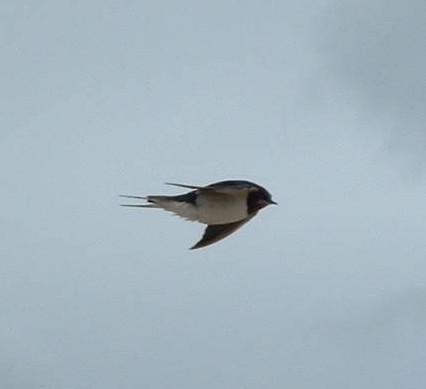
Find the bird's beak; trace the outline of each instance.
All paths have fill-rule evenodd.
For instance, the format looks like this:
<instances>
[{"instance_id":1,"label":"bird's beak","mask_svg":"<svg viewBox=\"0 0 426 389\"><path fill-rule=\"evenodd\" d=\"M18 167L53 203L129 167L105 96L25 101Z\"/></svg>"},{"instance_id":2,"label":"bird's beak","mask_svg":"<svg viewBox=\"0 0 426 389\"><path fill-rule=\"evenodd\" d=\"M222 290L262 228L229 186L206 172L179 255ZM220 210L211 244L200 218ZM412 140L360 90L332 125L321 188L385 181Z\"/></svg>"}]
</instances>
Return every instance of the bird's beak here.
<instances>
[{"instance_id":1,"label":"bird's beak","mask_svg":"<svg viewBox=\"0 0 426 389\"><path fill-rule=\"evenodd\" d=\"M270 200L269 203L274 205L278 205L278 203L272 200Z\"/></svg>"}]
</instances>

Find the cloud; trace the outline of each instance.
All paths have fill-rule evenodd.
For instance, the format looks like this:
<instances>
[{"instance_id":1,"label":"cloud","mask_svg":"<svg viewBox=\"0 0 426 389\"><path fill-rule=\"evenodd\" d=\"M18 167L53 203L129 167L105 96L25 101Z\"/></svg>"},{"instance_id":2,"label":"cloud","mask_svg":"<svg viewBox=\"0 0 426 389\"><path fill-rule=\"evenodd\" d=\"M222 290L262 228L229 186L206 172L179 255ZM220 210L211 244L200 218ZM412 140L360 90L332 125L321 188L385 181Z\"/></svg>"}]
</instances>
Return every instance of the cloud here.
<instances>
[{"instance_id":1,"label":"cloud","mask_svg":"<svg viewBox=\"0 0 426 389\"><path fill-rule=\"evenodd\" d=\"M425 49L426 33L426 2L422 0L414 0L408 3L404 2L381 0L355 1L349 0L344 2L337 2L327 10L326 23L322 23L322 29L327 26L322 34L321 52L332 77L342 84L346 91L358 97L358 101L366 115L380 119L382 129L389 138L389 149L396 151L404 151L414 157L413 161L426 167L426 82L426 53Z\"/></svg>"}]
</instances>

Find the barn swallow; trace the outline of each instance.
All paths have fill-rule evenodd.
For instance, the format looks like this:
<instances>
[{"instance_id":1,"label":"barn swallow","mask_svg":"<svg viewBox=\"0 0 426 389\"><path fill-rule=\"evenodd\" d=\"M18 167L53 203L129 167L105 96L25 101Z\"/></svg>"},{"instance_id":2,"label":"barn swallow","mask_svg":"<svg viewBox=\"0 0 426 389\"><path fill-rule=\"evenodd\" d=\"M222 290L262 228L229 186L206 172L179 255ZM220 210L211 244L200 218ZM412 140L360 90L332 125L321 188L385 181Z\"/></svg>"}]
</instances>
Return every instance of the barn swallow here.
<instances>
[{"instance_id":1,"label":"barn swallow","mask_svg":"<svg viewBox=\"0 0 426 389\"><path fill-rule=\"evenodd\" d=\"M227 237L253 218L261 209L271 204L278 204L273 201L269 192L261 186L248 181L238 180L229 180L215 183L205 186L198 186L174 183L165 183L167 184L192 190L184 194L173 196L155 195L145 196L136 196L120 195L126 198L146 200L146 204L120 204L127 207L158 208L163 209L191 221L196 221L207 225L202 238L190 249L195 249L207 246Z\"/></svg>"}]
</instances>

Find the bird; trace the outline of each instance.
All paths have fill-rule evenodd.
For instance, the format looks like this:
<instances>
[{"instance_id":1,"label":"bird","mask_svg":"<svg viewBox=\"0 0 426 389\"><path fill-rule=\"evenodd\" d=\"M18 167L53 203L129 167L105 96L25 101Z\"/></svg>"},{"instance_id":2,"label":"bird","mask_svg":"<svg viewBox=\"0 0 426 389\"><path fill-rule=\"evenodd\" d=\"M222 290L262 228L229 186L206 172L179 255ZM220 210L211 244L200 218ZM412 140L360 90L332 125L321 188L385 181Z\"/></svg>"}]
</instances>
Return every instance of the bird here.
<instances>
[{"instance_id":1,"label":"bird","mask_svg":"<svg viewBox=\"0 0 426 389\"><path fill-rule=\"evenodd\" d=\"M119 204L125 207L156 208L163 209L190 221L195 221L207 225L201 239L189 249L196 249L208 246L227 237L249 221L262 209L271 204L278 204L272 198L271 194L263 187L250 181L240 180L226 180L203 186L199 186L168 182L164 184L192 190L186 193L172 196L160 195L139 196L127 195L120 195L120 197L147 201L143 204Z\"/></svg>"}]
</instances>

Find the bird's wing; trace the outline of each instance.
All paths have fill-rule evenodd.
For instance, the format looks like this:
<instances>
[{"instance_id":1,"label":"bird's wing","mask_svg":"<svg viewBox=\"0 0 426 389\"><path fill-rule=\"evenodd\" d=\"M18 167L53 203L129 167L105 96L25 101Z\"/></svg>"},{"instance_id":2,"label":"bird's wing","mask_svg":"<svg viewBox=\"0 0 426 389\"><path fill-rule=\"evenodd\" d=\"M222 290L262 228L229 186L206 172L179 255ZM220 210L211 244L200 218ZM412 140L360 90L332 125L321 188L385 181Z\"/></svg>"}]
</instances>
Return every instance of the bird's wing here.
<instances>
[{"instance_id":1,"label":"bird's wing","mask_svg":"<svg viewBox=\"0 0 426 389\"><path fill-rule=\"evenodd\" d=\"M221 182L204 186L199 186L183 184L166 182L165 184L184 188L193 189L201 191L206 191L219 193L231 195L236 195L253 191L257 190L257 188L253 186L247 185L247 183L243 183L239 184L236 182Z\"/></svg>"},{"instance_id":2,"label":"bird's wing","mask_svg":"<svg viewBox=\"0 0 426 389\"><path fill-rule=\"evenodd\" d=\"M200 241L198 241L195 245L190 248L192 249L196 249L204 247L219 241L230 235L250 220L254 215L254 214L242 220L235 222L226 224L210 225L207 226L202 237Z\"/></svg>"},{"instance_id":3,"label":"bird's wing","mask_svg":"<svg viewBox=\"0 0 426 389\"><path fill-rule=\"evenodd\" d=\"M192 185L183 184L167 182L164 184L168 185L180 187L185 188L192 189L196 189L201 190L207 188L205 187L196 186Z\"/></svg>"}]
</instances>

